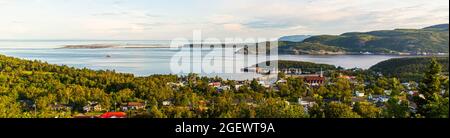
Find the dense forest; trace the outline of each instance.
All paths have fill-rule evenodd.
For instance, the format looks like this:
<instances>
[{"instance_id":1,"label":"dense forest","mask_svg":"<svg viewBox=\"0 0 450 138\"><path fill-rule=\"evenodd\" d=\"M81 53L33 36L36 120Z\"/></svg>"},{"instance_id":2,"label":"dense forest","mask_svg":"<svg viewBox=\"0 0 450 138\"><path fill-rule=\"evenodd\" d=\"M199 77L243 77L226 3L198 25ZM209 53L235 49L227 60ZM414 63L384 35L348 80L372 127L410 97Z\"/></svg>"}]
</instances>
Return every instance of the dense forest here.
<instances>
[{"instance_id":1,"label":"dense forest","mask_svg":"<svg viewBox=\"0 0 450 138\"><path fill-rule=\"evenodd\" d=\"M285 83L277 83L273 86L263 87L256 79L242 82L203 77L193 74L185 76L167 75L156 75L145 77L136 77L130 74L117 73L113 71L98 71L54 65L38 61L24 60L0 55L0 118L71 118L81 114L88 115L110 111L120 111L120 105L132 102L145 103L145 108L127 111L128 117L158 118L315 118L448 118L448 90L449 92L448 77L441 74L441 65L434 60L428 63L429 68L417 86L413 85L405 87L399 79L373 75L360 70L328 70L327 82L318 87L313 87L307 84L303 78L287 77L280 76L280 80L286 80ZM84 107L93 103L97 103L102 106L96 111L86 111ZM348 79L339 77L343 75L355 75L356 79ZM387 101L377 101L375 97L389 97ZM355 93L365 93L365 96L355 97ZM417 91L416 94L408 95L408 90ZM300 101L308 101L307 106L300 104Z\"/></svg>"},{"instance_id":2,"label":"dense forest","mask_svg":"<svg viewBox=\"0 0 450 138\"><path fill-rule=\"evenodd\" d=\"M279 70L297 69L301 69L302 71L303 72L318 73L322 70L333 70L342 69L342 67L337 67L333 65L323 64L319 64L310 62L296 61L282 60L279 60L275 61L268 61L259 63L251 66L252 67L271 67L271 66L275 67L274 65L276 64L276 66Z\"/></svg>"},{"instance_id":3,"label":"dense forest","mask_svg":"<svg viewBox=\"0 0 450 138\"><path fill-rule=\"evenodd\" d=\"M293 54L297 55L302 54L341 54L345 53L345 49L343 48L332 46L330 46L318 43L303 42L299 42L293 43L295 42L290 42L284 41L286 42L279 42L280 47L278 49L280 54Z\"/></svg>"},{"instance_id":4,"label":"dense forest","mask_svg":"<svg viewBox=\"0 0 450 138\"><path fill-rule=\"evenodd\" d=\"M369 70L382 73L384 75L386 75L390 77L396 77L406 81L418 81L425 76L425 72L428 68L427 64L431 59L432 61L432 57L412 57L410 58L396 58L381 62L371 67ZM448 69L449 61L449 57L447 56L445 57L435 57L438 62L443 66L442 70L444 74L448 75L449 70Z\"/></svg>"},{"instance_id":5,"label":"dense forest","mask_svg":"<svg viewBox=\"0 0 450 138\"><path fill-rule=\"evenodd\" d=\"M405 29L385 30L366 32L351 32L338 35L320 35L307 38L301 42L282 42L279 44L281 53L294 54L298 51L307 51L312 49L309 47L315 47L325 51L344 51L352 53L358 52L385 53L393 54L401 52L406 53L420 53L424 52L429 53L449 53L449 33L448 24L442 24L419 29ZM296 54L302 54L301 52Z\"/></svg>"}]
</instances>

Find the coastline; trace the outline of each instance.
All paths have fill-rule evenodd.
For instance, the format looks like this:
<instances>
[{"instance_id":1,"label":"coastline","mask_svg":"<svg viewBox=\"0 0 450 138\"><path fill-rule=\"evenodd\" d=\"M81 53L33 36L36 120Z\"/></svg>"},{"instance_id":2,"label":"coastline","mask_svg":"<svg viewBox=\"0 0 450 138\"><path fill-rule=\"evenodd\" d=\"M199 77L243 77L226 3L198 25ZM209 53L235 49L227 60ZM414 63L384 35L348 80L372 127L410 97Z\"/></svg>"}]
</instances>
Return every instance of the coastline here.
<instances>
[{"instance_id":1,"label":"coastline","mask_svg":"<svg viewBox=\"0 0 450 138\"><path fill-rule=\"evenodd\" d=\"M430 53L422 52L424 53L418 52L404 52L382 53L360 52L341 52L319 51L302 51L301 53L297 52L290 52L282 51L277 54L280 55L304 55L325 56L329 56L350 55L376 55L397 56L406 56L404 57L411 56L447 56L450 54L448 53ZM151 49L152 48L170 48L170 46L160 45L148 45L136 44L124 45L102 44L89 44L87 45L65 45L54 49L96 49L117 48L123 48L132 49L147 48ZM254 55L258 53L255 52L251 52L250 50L247 54L243 52L243 48L239 48L234 54L250 55ZM195 47L190 47L193 48L208 48L210 47L193 46ZM179 47L189 47L189 45L183 45Z\"/></svg>"},{"instance_id":2,"label":"coastline","mask_svg":"<svg viewBox=\"0 0 450 138\"><path fill-rule=\"evenodd\" d=\"M94 44L90 45L65 45L61 47L54 49L97 49L114 48L170 48L170 46L166 46L150 45L117 45L99 44Z\"/></svg>"}]
</instances>

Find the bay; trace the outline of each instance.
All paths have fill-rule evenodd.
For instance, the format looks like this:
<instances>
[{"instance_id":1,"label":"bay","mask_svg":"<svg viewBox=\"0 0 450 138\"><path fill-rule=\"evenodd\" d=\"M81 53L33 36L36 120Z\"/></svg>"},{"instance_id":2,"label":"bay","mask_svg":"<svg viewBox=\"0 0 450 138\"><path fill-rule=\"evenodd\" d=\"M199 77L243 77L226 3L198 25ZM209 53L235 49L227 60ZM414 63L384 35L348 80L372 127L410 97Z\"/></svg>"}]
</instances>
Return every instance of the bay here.
<instances>
[{"instance_id":1,"label":"bay","mask_svg":"<svg viewBox=\"0 0 450 138\"><path fill-rule=\"evenodd\" d=\"M240 68L262 62L261 60L234 53L235 49L231 48L219 49L203 49L199 48L187 49L153 48L114 48L92 49L61 49L57 48L65 45L84 44L82 45L94 44L114 44L121 45L125 44L160 45L168 45L170 41L160 41L156 40L148 41L85 41L0 41L0 54L31 60L41 60L52 64L65 65L78 68L87 68L97 70L115 70L116 72L131 73L137 76L146 76L156 74L177 74L184 75L190 72L174 72L173 64L174 59L181 59L182 64L188 64L196 66L209 62L214 62L213 69L219 73L211 72L206 73L201 70L199 74L203 76L213 77L218 76L226 79L243 80L260 77L260 75L253 73L247 73L240 70ZM335 65L345 68L358 68L367 69L379 62L389 59L401 57L393 55L278 55L278 60L303 61ZM193 51L200 51L201 55L190 56ZM225 73L220 71L233 68L233 72L229 72ZM192 57L188 60L184 60L185 57Z\"/></svg>"}]
</instances>

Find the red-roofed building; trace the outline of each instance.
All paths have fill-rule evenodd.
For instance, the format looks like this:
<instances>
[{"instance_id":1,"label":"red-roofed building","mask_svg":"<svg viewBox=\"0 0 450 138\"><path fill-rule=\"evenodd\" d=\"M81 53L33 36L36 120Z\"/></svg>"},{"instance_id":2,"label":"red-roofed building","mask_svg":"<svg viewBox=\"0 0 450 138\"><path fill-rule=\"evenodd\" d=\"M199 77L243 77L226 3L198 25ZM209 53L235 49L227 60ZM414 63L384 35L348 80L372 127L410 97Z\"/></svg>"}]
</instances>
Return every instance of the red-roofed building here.
<instances>
[{"instance_id":1,"label":"red-roofed building","mask_svg":"<svg viewBox=\"0 0 450 138\"><path fill-rule=\"evenodd\" d=\"M341 75L337 78L344 79L346 79L350 81L352 83L357 83L356 76L351 76L339 74Z\"/></svg>"},{"instance_id":2,"label":"red-roofed building","mask_svg":"<svg viewBox=\"0 0 450 138\"><path fill-rule=\"evenodd\" d=\"M124 112L107 112L101 115L100 114L100 118L127 118L127 114Z\"/></svg>"},{"instance_id":3,"label":"red-roofed building","mask_svg":"<svg viewBox=\"0 0 450 138\"><path fill-rule=\"evenodd\" d=\"M321 76L306 76L304 79L306 83L312 86L317 86L322 85L325 81L325 77Z\"/></svg>"},{"instance_id":4,"label":"red-roofed building","mask_svg":"<svg viewBox=\"0 0 450 138\"><path fill-rule=\"evenodd\" d=\"M221 82L213 82L208 84L210 85L208 86L216 87L216 88L221 86Z\"/></svg>"}]
</instances>

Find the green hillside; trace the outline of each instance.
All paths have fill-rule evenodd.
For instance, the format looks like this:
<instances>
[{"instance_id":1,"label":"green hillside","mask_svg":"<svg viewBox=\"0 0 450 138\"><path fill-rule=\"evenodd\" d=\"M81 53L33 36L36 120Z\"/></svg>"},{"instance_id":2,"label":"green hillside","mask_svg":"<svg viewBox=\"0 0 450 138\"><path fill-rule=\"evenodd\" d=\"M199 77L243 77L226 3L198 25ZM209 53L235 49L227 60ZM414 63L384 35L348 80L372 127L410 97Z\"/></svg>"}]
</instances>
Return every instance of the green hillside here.
<instances>
[{"instance_id":1,"label":"green hillside","mask_svg":"<svg viewBox=\"0 0 450 138\"><path fill-rule=\"evenodd\" d=\"M384 75L386 75L392 77L396 77L400 78L405 81L410 80L418 80L423 77L424 73L428 68L429 63L433 57L413 57L409 58L399 58L387 60L379 63L371 67L369 70L382 73ZM441 62L443 74L448 74L449 57L445 57L435 57L440 64Z\"/></svg>"},{"instance_id":2,"label":"green hillside","mask_svg":"<svg viewBox=\"0 0 450 138\"><path fill-rule=\"evenodd\" d=\"M299 61L298 61L279 60L277 62L278 69L282 70L286 69L290 69L294 68L296 69L300 69L304 72L309 72L316 73L321 71L322 70L336 70L338 69L336 66L327 64L322 64L309 62ZM256 67L256 66L260 67L264 67L267 65L272 65L273 63L273 61L271 61L270 64L267 62L262 62L252 66L252 67Z\"/></svg>"},{"instance_id":3,"label":"green hillside","mask_svg":"<svg viewBox=\"0 0 450 138\"><path fill-rule=\"evenodd\" d=\"M332 46L330 46L318 43L303 42L299 43L295 43L285 42L285 44L289 44L290 45L285 45L281 47L279 47L279 52L282 54L343 54L345 51L345 49L343 48Z\"/></svg>"},{"instance_id":4,"label":"green hillside","mask_svg":"<svg viewBox=\"0 0 450 138\"><path fill-rule=\"evenodd\" d=\"M334 50L344 50L348 52L361 52L384 53L393 53L393 54L401 52L410 53L449 53L449 37L448 24L442 24L419 29L405 29L385 30L366 32L351 32L338 35L325 35L313 36L304 40L302 43L292 43L286 42L280 43L282 48L280 48L282 53L289 53L289 50L293 50L297 49L304 50L308 50L308 47L302 45L309 45L314 44L318 48L326 51L331 49Z\"/></svg>"}]
</instances>

